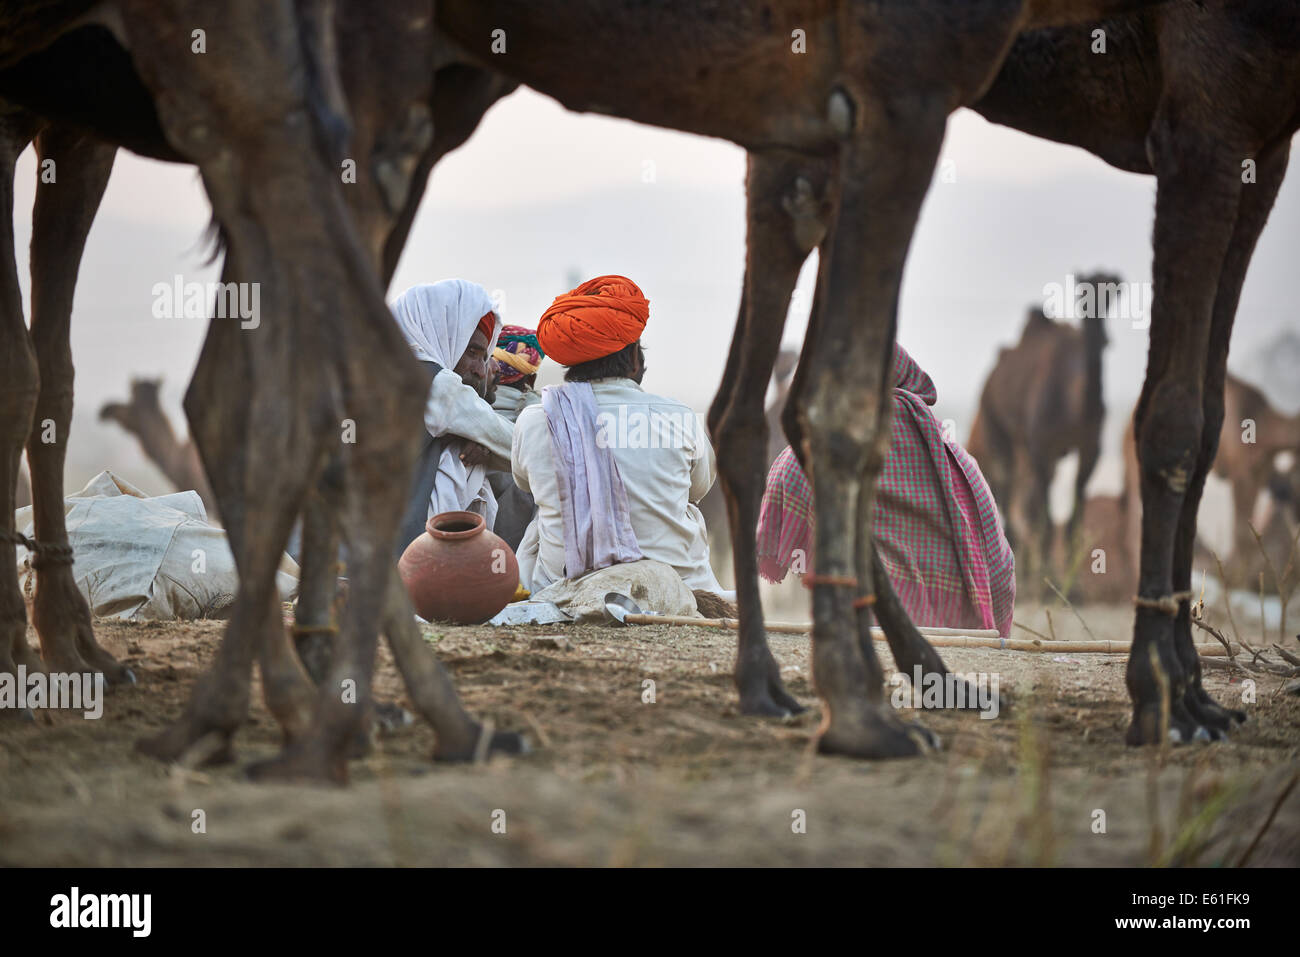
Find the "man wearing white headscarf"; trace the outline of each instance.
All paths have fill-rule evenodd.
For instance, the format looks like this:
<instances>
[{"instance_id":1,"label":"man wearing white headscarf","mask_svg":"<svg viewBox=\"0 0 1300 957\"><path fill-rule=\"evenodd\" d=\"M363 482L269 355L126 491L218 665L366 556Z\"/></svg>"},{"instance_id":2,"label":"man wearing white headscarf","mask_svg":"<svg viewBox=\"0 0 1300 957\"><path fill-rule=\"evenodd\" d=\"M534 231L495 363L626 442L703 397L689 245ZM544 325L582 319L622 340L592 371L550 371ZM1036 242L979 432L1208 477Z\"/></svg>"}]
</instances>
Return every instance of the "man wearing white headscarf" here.
<instances>
[{"instance_id":1,"label":"man wearing white headscarf","mask_svg":"<svg viewBox=\"0 0 1300 957\"><path fill-rule=\"evenodd\" d=\"M440 512L462 510L482 513L489 528L493 527L498 505L486 477L489 468L509 468L512 424L494 412L484 397L488 387L488 360L501 326L489 294L480 285L457 279L410 287L390 307L416 358L430 367L434 375L424 415L426 435L397 546L398 555L423 531L427 518Z\"/></svg>"}]
</instances>

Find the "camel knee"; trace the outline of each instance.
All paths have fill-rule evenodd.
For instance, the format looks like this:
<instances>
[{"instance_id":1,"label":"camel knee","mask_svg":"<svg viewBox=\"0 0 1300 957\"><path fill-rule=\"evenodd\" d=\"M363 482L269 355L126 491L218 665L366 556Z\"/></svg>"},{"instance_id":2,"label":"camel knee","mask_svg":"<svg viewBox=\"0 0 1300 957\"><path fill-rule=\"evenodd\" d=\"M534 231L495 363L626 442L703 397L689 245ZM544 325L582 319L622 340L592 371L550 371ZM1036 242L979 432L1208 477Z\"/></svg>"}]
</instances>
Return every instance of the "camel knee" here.
<instances>
[{"instance_id":1,"label":"camel knee","mask_svg":"<svg viewBox=\"0 0 1300 957\"><path fill-rule=\"evenodd\" d=\"M1191 483L1202 450L1202 438L1206 422L1199 391L1175 382L1166 381L1156 387L1137 425L1137 452L1142 478L1152 487L1179 497L1185 495Z\"/></svg>"}]
</instances>

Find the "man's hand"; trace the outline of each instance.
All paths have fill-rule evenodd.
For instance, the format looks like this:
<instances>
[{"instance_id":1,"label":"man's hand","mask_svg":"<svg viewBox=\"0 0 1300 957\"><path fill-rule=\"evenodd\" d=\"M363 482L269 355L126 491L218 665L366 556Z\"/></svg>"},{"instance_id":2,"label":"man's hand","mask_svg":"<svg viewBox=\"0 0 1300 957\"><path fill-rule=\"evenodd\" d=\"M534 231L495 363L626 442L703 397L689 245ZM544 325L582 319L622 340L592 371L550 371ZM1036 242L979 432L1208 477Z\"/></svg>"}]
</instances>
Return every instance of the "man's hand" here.
<instances>
[{"instance_id":1,"label":"man's hand","mask_svg":"<svg viewBox=\"0 0 1300 957\"><path fill-rule=\"evenodd\" d=\"M492 456L492 452L486 447L476 442L466 441L465 446L460 455L461 460L468 469L480 465L486 465Z\"/></svg>"}]
</instances>

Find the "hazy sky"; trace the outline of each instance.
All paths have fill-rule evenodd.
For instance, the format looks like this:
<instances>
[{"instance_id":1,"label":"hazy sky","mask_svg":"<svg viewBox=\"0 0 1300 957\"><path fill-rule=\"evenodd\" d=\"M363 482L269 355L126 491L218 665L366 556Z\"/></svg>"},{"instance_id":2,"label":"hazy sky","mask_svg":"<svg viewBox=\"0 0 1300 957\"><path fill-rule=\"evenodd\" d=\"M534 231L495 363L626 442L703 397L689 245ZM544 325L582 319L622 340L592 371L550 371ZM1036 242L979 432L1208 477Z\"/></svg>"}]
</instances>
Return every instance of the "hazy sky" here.
<instances>
[{"instance_id":1,"label":"hazy sky","mask_svg":"<svg viewBox=\"0 0 1300 957\"><path fill-rule=\"evenodd\" d=\"M620 272L639 282L651 302L646 387L706 408L720 377L739 302L744 253L743 192L744 153L732 144L566 111L548 98L523 90L495 106L468 144L440 164L431 181L389 296L413 283L460 276L504 292L506 321L529 326L571 279ZM963 111L951 119L942 160L952 160L957 182L934 183L909 258L900 313L900 339L938 383L941 414L957 419L959 436L966 436L971 408L999 347L1017 339L1027 306L1041 303L1044 284L1065 281L1066 273L1104 267L1130 280L1149 281L1154 180L1115 171L1084 152L1026 137ZM70 488L103 467L114 467L153 492L167 489L116 429L94 419L101 402L125 395L131 375L164 375L164 395L180 425L179 401L205 331L203 320L155 319L149 314L154 282L217 279L217 269L204 266L200 237L210 214L195 170L121 155L90 238L76 297L73 340L78 377ZM1233 357L1247 355L1282 329L1299 327L1293 281L1300 228L1300 176L1286 182L1245 285ZM1112 454L1144 372L1146 332L1112 321L1106 369ZM24 283L34 165L30 151L19 166L16 224ZM811 297L812 268L806 266L785 339L800 342ZM1113 485L1113 469L1097 479L1102 486Z\"/></svg>"}]
</instances>

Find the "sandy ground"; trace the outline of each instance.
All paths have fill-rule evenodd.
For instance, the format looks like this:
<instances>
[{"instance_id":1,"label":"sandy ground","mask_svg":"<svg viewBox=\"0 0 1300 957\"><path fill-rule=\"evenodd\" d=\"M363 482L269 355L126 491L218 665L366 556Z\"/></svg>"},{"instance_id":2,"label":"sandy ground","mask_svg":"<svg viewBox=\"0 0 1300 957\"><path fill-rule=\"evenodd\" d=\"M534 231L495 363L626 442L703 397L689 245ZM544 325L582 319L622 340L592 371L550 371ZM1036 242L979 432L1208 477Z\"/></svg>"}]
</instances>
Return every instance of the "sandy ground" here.
<instances>
[{"instance_id":1,"label":"sandy ground","mask_svg":"<svg viewBox=\"0 0 1300 957\"><path fill-rule=\"evenodd\" d=\"M101 622L97 631L108 648L136 668L139 686L111 694L102 720L46 711L35 723L0 719L0 865L1121 865L1238 863L1275 808L1278 812L1248 857L1249 865L1300 864L1300 786L1277 802L1300 768L1300 701L1267 678L1244 706L1242 681L1216 670L1206 680L1215 697L1250 711L1251 721L1229 742L1139 753L1121 743L1128 716L1123 656L941 649L950 668L995 674L1015 694L1015 708L994 720L932 711L922 719L942 737L943 750L924 758L875 764L817 756L808 746L820 715L810 682L808 639L777 634L771 641L790 688L811 710L788 723L739 716L731 676L733 634L695 627L429 627L427 636L454 674L469 709L503 728L523 730L535 745L532 754L475 766L432 765L433 732L422 724L379 738L371 757L354 763L348 789L253 785L242 779L242 766L277 750L277 729L259 701L238 740L239 764L199 771L167 767L132 753L132 743L176 716L198 672L212 660L222 624ZM1099 638L1127 638L1130 610L1093 607L1084 616ZM381 694L401 699L400 681L385 651L379 681ZM1067 611L1057 610L1052 625L1060 639L1087 638ZM1020 609L1017 620L1045 622L1042 610ZM645 702L646 681L654 681L654 702Z\"/></svg>"}]
</instances>

